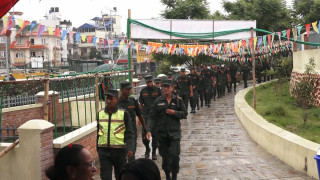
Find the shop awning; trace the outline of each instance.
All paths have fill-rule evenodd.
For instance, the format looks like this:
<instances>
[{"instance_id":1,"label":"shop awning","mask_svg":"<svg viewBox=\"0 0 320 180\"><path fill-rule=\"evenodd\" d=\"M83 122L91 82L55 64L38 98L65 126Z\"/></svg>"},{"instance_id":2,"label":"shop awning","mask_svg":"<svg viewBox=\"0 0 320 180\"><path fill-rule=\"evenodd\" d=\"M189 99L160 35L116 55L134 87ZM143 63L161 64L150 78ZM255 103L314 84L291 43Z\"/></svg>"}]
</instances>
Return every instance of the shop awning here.
<instances>
[{"instance_id":1,"label":"shop awning","mask_svg":"<svg viewBox=\"0 0 320 180\"><path fill-rule=\"evenodd\" d=\"M0 18L2 18L15 4L20 0L1 0L0 3Z\"/></svg>"}]
</instances>

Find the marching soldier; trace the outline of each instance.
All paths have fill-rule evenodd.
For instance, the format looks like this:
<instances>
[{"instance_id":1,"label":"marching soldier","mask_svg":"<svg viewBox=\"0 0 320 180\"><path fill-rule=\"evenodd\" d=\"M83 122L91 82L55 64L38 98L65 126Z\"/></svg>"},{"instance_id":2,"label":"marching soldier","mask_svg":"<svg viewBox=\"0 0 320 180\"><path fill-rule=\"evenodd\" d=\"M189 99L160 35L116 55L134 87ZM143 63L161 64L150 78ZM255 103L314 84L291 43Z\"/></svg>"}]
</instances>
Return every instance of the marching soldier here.
<instances>
[{"instance_id":1,"label":"marching soldier","mask_svg":"<svg viewBox=\"0 0 320 180\"><path fill-rule=\"evenodd\" d=\"M247 62L245 62L242 68L242 71L241 71L243 78L244 84L244 88L247 88L248 87L247 82L250 72L250 69Z\"/></svg>"},{"instance_id":2,"label":"marching soldier","mask_svg":"<svg viewBox=\"0 0 320 180\"><path fill-rule=\"evenodd\" d=\"M205 88L204 80L204 76L201 71L200 69L198 72L199 81L198 92L200 99L201 107L203 107L204 94ZM199 99L198 97L197 106L198 107L197 110L199 110Z\"/></svg>"},{"instance_id":3,"label":"marching soldier","mask_svg":"<svg viewBox=\"0 0 320 180\"><path fill-rule=\"evenodd\" d=\"M152 134L151 131L157 125L159 130L158 132L159 144L159 152L162 157L162 167L166 175L166 180L171 180L171 173L172 175L172 180L176 180L179 169L180 151L181 129L180 119L183 119L187 117L187 110L181 98L176 96L171 92L173 91L172 80L164 80L162 85L162 89L163 95L155 101L153 106L151 110L151 115L150 120L147 126L147 136L149 139Z\"/></svg>"},{"instance_id":4,"label":"marching soldier","mask_svg":"<svg viewBox=\"0 0 320 180\"><path fill-rule=\"evenodd\" d=\"M190 97L190 101L191 111L190 113L196 113L195 109L196 107L196 103L198 99L198 93L199 79L198 75L195 71L195 69L196 68L192 67L191 66L190 71L189 77L191 78L192 84L193 97Z\"/></svg>"},{"instance_id":5,"label":"marching soldier","mask_svg":"<svg viewBox=\"0 0 320 180\"><path fill-rule=\"evenodd\" d=\"M258 84L260 84L262 79L262 75L263 67L259 61L258 63L255 70L258 81Z\"/></svg>"},{"instance_id":6,"label":"marching soldier","mask_svg":"<svg viewBox=\"0 0 320 180\"><path fill-rule=\"evenodd\" d=\"M218 96L220 96L220 91L219 93L220 88L217 86L220 86L219 78L218 67L220 65L216 66L215 64L212 64L211 69L213 76L213 90L212 88L213 94L213 98L214 102L216 99L216 95L218 90Z\"/></svg>"},{"instance_id":7,"label":"marching soldier","mask_svg":"<svg viewBox=\"0 0 320 180\"><path fill-rule=\"evenodd\" d=\"M132 126L132 122L129 118L129 114L126 110L118 109L117 102L118 104L118 91L110 89L106 92L106 106L104 110L99 112L97 118L97 147L98 155L100 160L101 180L112 180L112 170L114 166L114 172L116 179L119 179L120 172L127 161L126 158L130 160L133 156L134 148L134 141L135 135Z\"/></svg>"},{"instance_id":8,"label":"marching soldier","mask_svg":"<svg viewBox=\"0 0 320 180\"><path fill-rule=\"evenodd\" d=\"M156 87L160 88L161 86L161 79L159 77L155 77L157 78L154 78L154 82Z\"/></svg>"},{"instance_id":9,"label":"marching soldier","mask_svg":"<svg viewBox=\"0 0 320 180\"><path fill-rule=\"evenodd\" d=\"M236 66L235 62L232 62L231 67L230 65L229 69L231 80L230 85L229 83L230 90L231 92L232 87L232 83L234 86L234 92L236 92L236 82L238 74L237 70L237 66Z\"/></svg>"},{"instance_id":10,"label":"marching soldier","mask_svg":"<svg viewBox=\"0 0 320 180\"><path fill-rule=\"evenodd\" d=\"M192 82L190 77L186 75L186 71L185 68L181 68L180 72L180 76L177 79L178 86L180 86L179 93L178 91L179 98L180 96L185 104L186 108L187 110L188 108L188 102L191 96L192 97L193 97L193 93Z\"/></svg>"},{"instance_id":11,"label":"marching soldier","mask_svg":"<svg viewBox=\"0 0 320 180\"><path fill-rule=\"evenodd\" d=\"M142 115L142 111L141 110L138 102L135 98L130 96L130 94L132 87L130 82L126 81L120 83L121 91L121 95L118 102L118 107L124 109L129 113L133 128L135 134L134 147L133 157L130 160L130 161L135 159L135 155L137 142L137 137L136 116L138 117L139 121L142 126L143 130L143 132L146 132L146 127L144 119ZM142 136L145 137L145 135Z\"/></svg>"},{"instance_id":12,"label":"marching soldier","mask_svg":"<svg viewBox=\"0 0 320 180\"><path fill-rule=\"evenodd\" d=\"M226 88L226 85L229 90L227 82L228 80L227 70L224 64L223 63L220 67L219 71L219 75L221 84L220 91L220 95L225 96L225 86Z\"/></svg>"},{"instance_id":13,"label":"marching soldier","mask_svg":"<svg viewBox=\"0 0 320 180\"><path fill-rule=\"evenodd\" d=\"M140 92L139 100L140 104L140 108L141 108L143 112L143 116L145 120L146 125L148 125L150 115L150 111L153 104L156 99L161 96L161 89L153 85L153 78L151 75L147 75L146 77L145 75L145 81L147 85L147 87L143 88ZM155 128L152 134L152 159L155 160L157 159L156 152L156 150L158 146L158 142L156 133L156 129ZM149 158L150 157L150 153L149 140L143 137L142 141L146 148L145 157L145 158ZM144 131L143 136L145 133Z\"/></svg>"},{"instance_id":14,"label":"marching soldier","mask_svg":"<svg viewBox=\"0 0 320 180\"><path fill-rule=\"evenodd\" d=\"M209 68L208 70L208 65L205 65L203 71L202 69L202 73L204 76L205 92L205 106L210 107L211 96L212 92L213 82L214 80L212 72Z\"/></svg>"}]
</instances>

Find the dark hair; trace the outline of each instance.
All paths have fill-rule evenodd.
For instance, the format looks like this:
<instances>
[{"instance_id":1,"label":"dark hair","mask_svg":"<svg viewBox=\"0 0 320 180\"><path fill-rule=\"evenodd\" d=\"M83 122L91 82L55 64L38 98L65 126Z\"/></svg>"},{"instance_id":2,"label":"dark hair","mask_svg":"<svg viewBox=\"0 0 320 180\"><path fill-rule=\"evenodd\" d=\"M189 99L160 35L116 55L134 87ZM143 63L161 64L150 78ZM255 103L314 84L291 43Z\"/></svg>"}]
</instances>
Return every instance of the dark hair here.
<instances>
[{"instance_id":1,"label":"dark hair","mask_svg":"<svg viewBox=\"0 0 320 180\"><path fill-rule=\"evenodd\" d=\"M67 179L68 175L66 169L67 166L70 165L78 165L80 162L80 155L79 155L84 148L84 146L77 144L69 144L69 145L62 148L57 154L54 161L54 165L48 168L45 173L47 177L51 180L62 180Z\"/></svg>"},{"instance_id":2,"label":"dark hair","mask_svg":"<svg viewBox=\"0 0 320 180\"><path fill-rule=\"evenodd\" d=\"M159 169L156 164L152 160L144 158L140 158L130 162L129 163L125 165L120 174L120 180L123 175L128 173L133 175L140 179L141 180L161 180L160 172Z\"/></svg>"}]
</instances>

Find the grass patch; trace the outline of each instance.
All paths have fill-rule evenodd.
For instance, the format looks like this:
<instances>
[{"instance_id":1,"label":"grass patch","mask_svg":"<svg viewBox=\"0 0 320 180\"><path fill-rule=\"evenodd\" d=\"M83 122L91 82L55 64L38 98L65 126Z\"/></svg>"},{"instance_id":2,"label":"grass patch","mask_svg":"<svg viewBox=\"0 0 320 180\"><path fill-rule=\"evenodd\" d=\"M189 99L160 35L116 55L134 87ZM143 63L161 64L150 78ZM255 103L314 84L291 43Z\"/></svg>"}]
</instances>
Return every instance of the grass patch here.
<instances>
[{"instance_id":1,"label":"grass patch","mask_svg":"<svg viewBox=\"0 0 320 180\"><path fill-rule=\"evenodd\" d=\"M313 142L320 143L320 108L315 106L308 109L308 118L307 122L305 126L303 125L302 108L298 107L295 100L291 96L289 92L289 82L286 82L283 86L282 90L282 94L280 94L280 91L273 87L276 82L271 82L260 86L256 88L256 99L257 97L256 106L256 112L269 122L275 125ZM253 93L251 89L246 95L245 99L252 108L253 100Z\"/></svg>"}]
</instances>

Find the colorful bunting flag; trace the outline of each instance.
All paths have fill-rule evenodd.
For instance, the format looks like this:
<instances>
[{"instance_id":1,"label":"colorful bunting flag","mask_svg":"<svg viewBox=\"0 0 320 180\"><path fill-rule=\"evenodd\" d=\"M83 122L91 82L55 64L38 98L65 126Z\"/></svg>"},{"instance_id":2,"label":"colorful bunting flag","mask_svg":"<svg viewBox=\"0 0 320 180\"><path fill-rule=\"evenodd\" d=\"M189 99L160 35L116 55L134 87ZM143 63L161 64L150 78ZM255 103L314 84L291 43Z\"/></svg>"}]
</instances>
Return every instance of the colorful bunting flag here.
<instances>
[{"instance_id":1,"label":"colorful bunting flag","mask_svg":"<svg viewBox=\"0 0 320 180\"><path fill-rule=\"evenodd\" d=\"M311 24L306 24L305 27L306 27L307 37L309 37L310 28Z\"/></svg>"}]
</instances>

